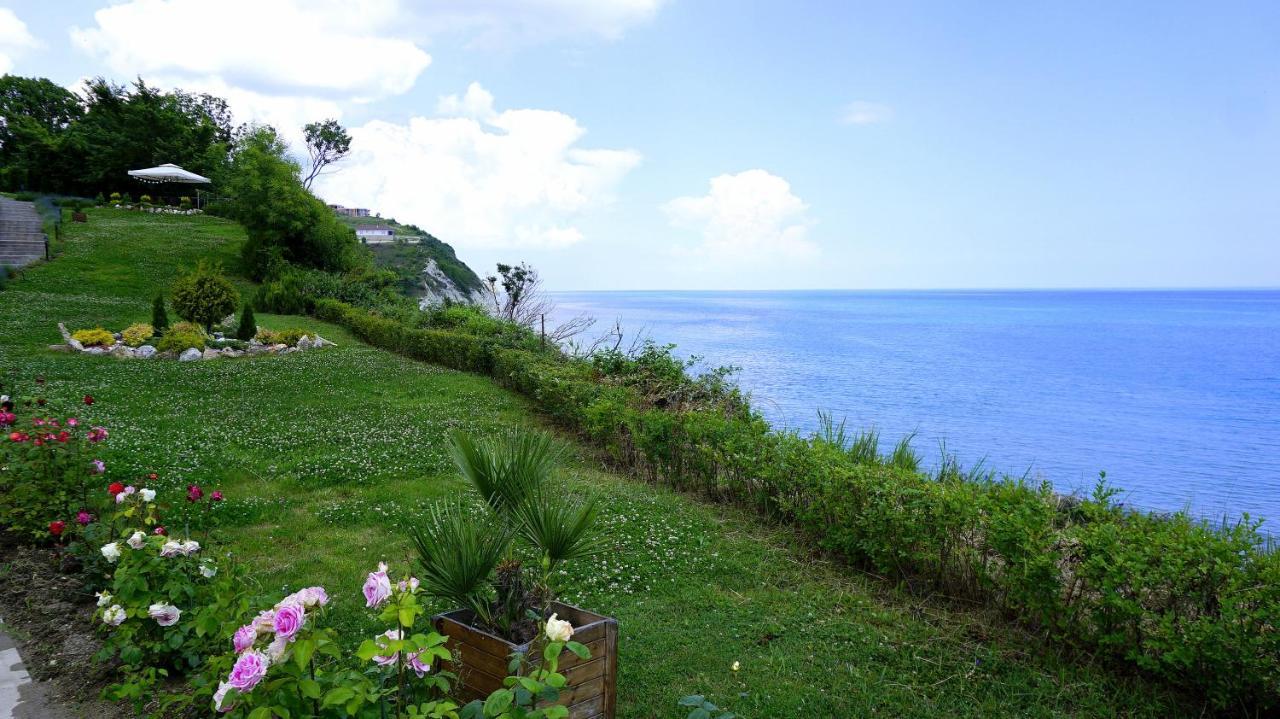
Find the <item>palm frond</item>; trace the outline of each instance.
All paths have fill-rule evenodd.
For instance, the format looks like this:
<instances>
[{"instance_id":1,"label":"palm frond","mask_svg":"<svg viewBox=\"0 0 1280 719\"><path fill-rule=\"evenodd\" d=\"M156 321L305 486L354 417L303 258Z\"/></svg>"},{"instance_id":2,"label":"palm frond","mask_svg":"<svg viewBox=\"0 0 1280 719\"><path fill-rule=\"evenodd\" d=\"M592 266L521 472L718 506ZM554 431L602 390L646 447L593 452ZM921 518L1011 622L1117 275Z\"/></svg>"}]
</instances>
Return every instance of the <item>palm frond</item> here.
<instances>
[{"instance_id":1,"label":"palm frond","mask_svg":"<svg viewBox=\"0 0 1280 719\"><path fill-rule=\"evenodd\" d=\"M519 505L550 476L556 457L551 437L541 432L510 433L490 441L478 441L460 430L451 436L451 454L458 469L494 511L505 515L514 507Z\"/></svg>"},{"instance_id":2,"label":"palm frond","mask_svg":"<svg viewBox=\"0 0 1280 719\"><path fill-rule=\"evenodd\" d=\"M594 524L598 513L598 502L595 498L577 499L567 495L539 489L516 509L515 513L520 533L549 561L552 569L562 561L582 558L598 553L604 548L604 536L595 530Z\"/></svg>"},{"instance_id":3,"label":"palm frond","mask_svg":"<svg viewBox=\"0 0 1280 719\"><path fill-rule=\"evenodd\" d=\"M494 570L508 550L512 537L510 529L469 517L461 504L455 502L431 506L420 524L408 528L419 557L420 577L424 590L429 594L471 609L484 621L490 622L489 598Z\"/></svg>"}]
</instances>

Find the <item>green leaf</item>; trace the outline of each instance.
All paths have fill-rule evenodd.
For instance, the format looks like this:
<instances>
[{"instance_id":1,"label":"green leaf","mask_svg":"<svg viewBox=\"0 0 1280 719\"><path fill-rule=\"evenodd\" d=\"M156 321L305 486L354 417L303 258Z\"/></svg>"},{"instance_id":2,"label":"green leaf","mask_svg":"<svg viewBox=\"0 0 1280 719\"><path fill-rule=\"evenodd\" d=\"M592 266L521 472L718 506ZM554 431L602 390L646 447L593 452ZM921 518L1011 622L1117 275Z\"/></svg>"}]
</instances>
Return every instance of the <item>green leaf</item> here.
<instances>
[{"instance_id":1,"label":"green leaf","mask_svg":"<svg viewBox=\"0 0 1280 719\"><path fill-rule=\"evenodd\" d=\"M703 695L690 695L679 700L678 705L683 706L696 707L700 707L706 699Z\"/></svg>"},{"instance_id":2,"label":"green leaf","mask_svg":"<svg viewBox=\"0 0 1280 719\"><path fill-rule=\"evenodd\" d=\"M293 654L293 660L299 668L305 668L309 663L316 648L314 642L307 640L303 640L294 643Z\"/></svg>"},{"instance_id":3,"label":"green leaf","mask_svg":"<svg viewBox=\"0 0 1280 719\"><path fill-rule=\"evenodd\" d=\"M355 696L355 691L347 687L336 687L328 692L325 696L322 703L325 706L341 704L351 699Z\"/></svg>"},{"instance_id":4,"label":"green leaf","mask_svg":"<svg viewBox=\"0 0 1280 719\"><path fill-rule=\"evenodd\" d=\"M303 696L313 699L320 698L323 692L319 683L309 678L304 678L299 681L299 689Z\"/></svg>"},{"instance_id":5,"label":"green leaf","mask_svg":"<svg viewBox=\"0 0 1280 719\"><path fill-rule=\"evenodd\" d=\"M486 700L484 704L485 713L489 715L495 715L501 713L511 706L515 695L509 690L505 689L501 689L493 692Z\"/></svg>"},{"instance_id":6,"label":"green leaf","mask_svg":"<svg viewBox=\"0 0 1280 719\"><path fill-rule=\"evenodd\" d=\"M372 640L366 639L360 645L356 653L359 658L366 661L370 660L375 656L380 655L381 651L377 644Z\"/></svg>"},{"instance_id":7,"label":"green leaf","mask_svg":"<svg viewBox=\"0 0 1280 719\"><path fill-rule=\"evenodd\" d=\"M255 709L249 714L247 719L270 719L271 711L270 707L260 707Z\"/></svg>"},{"instance_id":8,"label":"green leaf","mask_svg":"<svg viewBox=\"0 0 1280 719\"><path fill-rule=\"evenodd\" d=\"M580 659L589 659L591 655L589 649L584 645L578 642L570 641L564 646Z\"/></svg>"}]
</instances>

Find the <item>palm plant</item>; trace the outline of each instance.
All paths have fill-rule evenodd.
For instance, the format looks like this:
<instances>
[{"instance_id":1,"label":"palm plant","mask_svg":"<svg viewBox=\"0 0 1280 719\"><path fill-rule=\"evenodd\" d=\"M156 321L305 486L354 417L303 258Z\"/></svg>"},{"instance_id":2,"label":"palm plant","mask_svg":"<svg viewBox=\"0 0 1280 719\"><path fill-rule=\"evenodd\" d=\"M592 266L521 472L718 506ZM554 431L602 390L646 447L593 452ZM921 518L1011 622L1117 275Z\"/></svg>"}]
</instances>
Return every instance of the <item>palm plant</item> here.
<instances>
[{"instance_id":1,"label":"palm plant","mask_svg":"<svg viewBox=\"0 0 1280 719\"><path fill-rule=\"evenodd\" d=\"M451 436L451 452L458 469L485 502L491 521L480 521L468 516L461 505L452 504L434 508L420 527L410 530L423 568L422 586L431 594L471 609L480 622L508 636L534 607L544 609L553 594L549 585L552 571L563 561L591 556L603 547L602 537L593 529L599 506L595 499L576 499L547 486L558 456L550 437L542 433L509 434L490 441L479 441L461 432ZM514 549L514 540L521 537L541 558L542 575L539 583L526 580Z\"/></svg>"}]
</instances>

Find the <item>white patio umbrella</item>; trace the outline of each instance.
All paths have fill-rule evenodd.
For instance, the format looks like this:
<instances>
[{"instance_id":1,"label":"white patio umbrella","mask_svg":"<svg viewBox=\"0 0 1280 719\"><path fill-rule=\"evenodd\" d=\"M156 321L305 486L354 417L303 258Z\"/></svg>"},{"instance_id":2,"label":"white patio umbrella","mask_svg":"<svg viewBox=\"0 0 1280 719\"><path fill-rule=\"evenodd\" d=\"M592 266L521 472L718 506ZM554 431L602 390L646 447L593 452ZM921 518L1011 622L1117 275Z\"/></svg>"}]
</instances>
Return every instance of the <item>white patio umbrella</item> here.
<instances>
[{"instance_id":1,"label":"white patio umbrella","mask_svg":"<svg viewBox=\"0 0 1280 719\"><path fill-rule=\"evenodd\" d=\"M128 171L128 175L140 181L148 183L158 183L167 182L191 184L207 184L212 183L210 179L184 169L172 163L166 163L158 166L144 169ZM202 206L199 188L196 192L197 200L197 208Z\"/></svg>"},{"instance_id":2,"label":"white patio umbrella","mask_svg":"<svg viewBox=\"0 0 1280 719\"><path fill-rule=\"evenodd\" d=\"M144 182L170 182L194 184L206 184L211 183L210 179L188 171L174 164L168 163L145 169L127 171L129 175Z\"/></svg>"}]
</instances>

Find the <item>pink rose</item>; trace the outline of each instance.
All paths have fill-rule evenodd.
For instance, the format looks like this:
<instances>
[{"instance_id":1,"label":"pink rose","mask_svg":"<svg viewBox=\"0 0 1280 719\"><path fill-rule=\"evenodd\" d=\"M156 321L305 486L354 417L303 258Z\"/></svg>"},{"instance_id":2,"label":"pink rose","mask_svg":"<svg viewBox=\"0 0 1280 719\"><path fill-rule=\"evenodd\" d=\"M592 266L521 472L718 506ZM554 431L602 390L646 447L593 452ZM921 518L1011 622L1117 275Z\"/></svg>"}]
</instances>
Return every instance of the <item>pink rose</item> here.
<instances>
[{"instance_id":1,"label":"pink rose","mask_svg":"<svg viewBox=\"0 0 1280 719\"><path fill-rule=\"evenodd\" d=\"M280 604L300 604L309 609L327 605L329 599L326 592L323 587L317 586L302 589L286 597Z\"/></svg>"},{"instance_id":2,"label":"pink rose","mask_svg":"<svg viewBox=\"0 0 1280 719\"><path fill-rule=\"evenodd\" d=\"M253 623L240 627L233 636L233 645L236 653L238 654L252 648L257 638L257 631Z\"/></svg>"},{"instance_id":3,"label":"pink rose","mask_svg":"<svg viewBox=\"0 0 1280 719\"><path fill-rule=\"evenodd\" d=\"M264 610L253 620L252 625L260 636L261 635L274 632L274 610Z\"/></svg>"},{"instance_id":4,"label":"pink rose","mask_svg":"<svg viewBox=\"0 0 1280 719\"><path fill-rule=\"evenodd\" d=\"M273 628L277 638L292 640L305 623L305 610L300 604L286 604L277 608L273 621Z\"/></svg>"},{"instance_id":5,"label":"pink rose","mask_svg":"<svg viewBox=\"0 0 1280 719\"><path fill-rule=\"evenodd\" d=\"M415 672L419 679L423 677L431 670L430 664L425 664L420 660L421 652L420 653L409 655L409 665Z\"/></svg>"},{"instance_id":6,"label":"pink rose","mask_svg":"<svg viewBox=\"0 0 1280 719\"><path fill-rule=\"evenodd\" d=\"M227 692L231 687L227 682L220 682L218 687L213 696L214 705L217 712L225 713L234 709L234 705L222 706Z\"/></svg>"},{"instance_id":7,"label":"pink rose","mask_svg":"<svg viewBox=\"0 0 1280 719\"><path fill-rule=\"evenodd\" d=\"M148 616L155 620L160 627L168 627L176 624L179 620L181 612L177 607L166 603L151 604L148 610Z\"/></svg>"},{"instance_id":8,"label":"pink rose","mask_svg":"<svg viewBox=\"0 0 1280 719\"><path fill-rule=\"evenodd\" d=\"M382 666L387 666L396 663L398 659L398 652L394 652L389 655L377 655L372 658L374 662ZM401 639L401 632L397 629L392 629L387 631L381 636L387 638L388 641L397 641ZM386 645L382 642L379 642L380 645Z\"/></svg>"},{"instance_id":9,"label":"pink rose","mask_svg":"<svg viewBox=\"0 0 1280 719\"><path fill-rule=\"evenodd\" d=\"M370 608L377 607L387 600L391 594L391 587L389 579L386 573L386 563L380 563L377 571L369 574L363 588L363 594L366 599L366 606Z\"/></svg>"},{"instance_id":10,"label":"pink rose","mask_svg":"<svg viewBox=\"0 0 1280 719\"><path fill-rule=\"evenodd\" d=\"M228 678L227 684L241 693L247 693L253 690L266 675L269 664L269 658L260 651L252 650L239 655Z\"/></svg>"}]
</instances>

